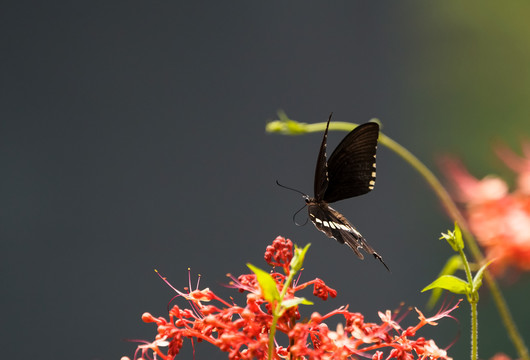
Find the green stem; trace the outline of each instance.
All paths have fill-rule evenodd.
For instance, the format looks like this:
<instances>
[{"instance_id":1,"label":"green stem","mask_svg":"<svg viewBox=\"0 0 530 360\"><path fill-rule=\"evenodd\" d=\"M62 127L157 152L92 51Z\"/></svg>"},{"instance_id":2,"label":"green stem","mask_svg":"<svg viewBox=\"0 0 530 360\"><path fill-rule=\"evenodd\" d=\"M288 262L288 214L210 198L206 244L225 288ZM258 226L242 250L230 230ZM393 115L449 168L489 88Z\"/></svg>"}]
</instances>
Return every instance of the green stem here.
<instances>
[{"instance_id":1,"label":"green stem","mask_svg":"<svg viewBox=\"0 0 530 360\"><path fill-rule=\"evenodd\" d=\"M463 249L459 247L458 251L464 265L464 268L468 282L468 284L472 286L471 290L471 294L467 294L467 299L470 304L471 308L471 360L478 360L478 325L477 306L479 297L478 290L474 288L474 283L469 263Z\"/></svg>"},{"instance_id":2,"label":"green stem","mask_svg":"<svg viewBox=\"0 0 530 360\"><path fill-rule=\"evenodd\" d=\"M434 191L453 220L459 223L463 233L465 241L473 257L477 263L484 263L484 258L476 241L470 231L467 222L447 191L433 173L416 157L405 148L384 134L380 133L379 142L396 153L412 166L424 178ZM530 360L530 356L527 348L519 332L504 298L495 280L488 270L486 270L484 276L490 288L491 293L500 315L502 321L518 353L521 360ZM267 124L266 130L269 132L278 132L286 134L301 134L309 132L321 132L325 130L326 123L305 124L290 120L283 114L279 114L282 121L274 121ZM351 131L357 124L345 122L332 122L329 126L329 130L336 130Z\"/></svg>"},{"instance_id":3,"label":"green stem","mask_svg":"<svg viewBox=\"0 0 530 360\"><path fill-rule=\"evenodd\" d=\"M283 315L284 309L282 305L283 300L290 286L295 275L295 271L291 271L288 276L283 286L280 294L280 298L276 304L273 309L273 319L271 325L269 337L269 344L268 359L270 360L274 359L273 357L274 341L276 329L277 322L279 318Z\"/></svg>"},{"instance_id":4,"label":"green stem","mask_svg":"<svg viewBox=\"0 0 530 360\"><path fill-rule=\"evenodd\" d=\"M269 337L269 345L268 358L269 360L273 360L274 358L273 357L274 341L276 329L277 322L279 318L279 317L275 308L275 310L273 316L273 320L271 325Z\"/></svg>"},{"instance_id":5,"label":"green stem","mask_svg":"<svg viewBox=\"0 0 530 360\"><path fill-rule=\"evenodd\" d=\"M471 309L471 326L472 330L471 347L471 360L478 360L478 319L477 302L472 301L471 303L470 301Z\"/></svg>"},{"instance_id":6,"label":"green stem","mask_svg":"<svg viewBox=\"0 0 530 360\"><path fill-rule=\"evenodd\" d=\"M468 283L469 284L473 284L473 279L469 263L467 260L467 257L466 257L464 252L463 249L459 249L459 254L462 260L463 265L464 263L464 268L466 275Z\"/></svg>"}]
</instances>

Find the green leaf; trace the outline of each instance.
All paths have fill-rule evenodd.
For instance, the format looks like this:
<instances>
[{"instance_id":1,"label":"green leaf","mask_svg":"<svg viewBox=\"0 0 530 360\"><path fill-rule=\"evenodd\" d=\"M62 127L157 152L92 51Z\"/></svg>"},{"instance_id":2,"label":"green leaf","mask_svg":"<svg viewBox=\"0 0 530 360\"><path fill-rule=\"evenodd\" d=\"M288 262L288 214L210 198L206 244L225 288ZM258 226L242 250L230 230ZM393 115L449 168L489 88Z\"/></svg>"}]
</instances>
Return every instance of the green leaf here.
<instances>
[{"instance_id":1,"label":"green leaf","mask_svg":"<svg viewBox=\"0 0 530 360\"><path fill-rule=\"evenodd\" d=\"M423 289L422 292L433 289L438 288L444 289L457 294L469 294L471 291L469 284L465 281L457 277L450 275L443 275L438 278L433 282Z\"/></svg>"},{"instance_id":2,"label":"green leaf","mask_svg":"<svg viewBox=\"0 0 530 360\"><path fill-rule=\"evenodd\" d=\"M299 298L297 297L295 298L283 301L282 303L282 307L286 308L290 308L296 306L300 304L307 305L313 305L313 302L310 301L304 298Z\"/></svg>"},{"instance_id":3,"label":"green leaf","mask_svg":"<svg viewBox=\"0 0 530 360\"><path fill-rule=\"evenodd\" d=\"M290 264L291 270L292 272L297 273L302 267L306 252L307 252L311 244L309 243L302 249L295 245L295 249L293 258L292 259Z\"/></svg>"},{"instance_id":4,"label":"green leaf","mask_svg":"<svg viewBox=\"0 0 530 360\"><path fill-rule=\"evenodd\" d=\"M484 273L484 272L489 265L494 261L492 260L482 266L477 272L473 280L473 288L476 292L480 288L482 284L482 280Z\"/></svg>"},{"instance_id":5,"label":"green leaf","mask_svg":"<svg viewBox=\"0 0 530 360\"><path fill-rule=\"evenodd\" d=\"M443 275L451 275L455 273L462 265L462 261L460 255L454 255L449 258L441 271L438 276L439 277ZM431 295L426 306L430 309L434 307L441 296L443 289L439 288L433 288L431 294Z\"/></svg>"},{"instance_id":6,"label":"green leaf","mask_svg":"<svg viewBox=\"0 0 530 360\"><path fill-rule=\"evenodd\" d=\"M255 273L256 277L261 289L264 298L270 303L272 303L280 299L280 295L277 286L276 282L272 276L268 273L261 269L252 265L253 264L247 263L247 266Z\"/></svg>"},{"instance_id":7,"label":"green leaf","mask_svg":"<svg viewBox=\"0 0 530 360\"><path fill-rule=\"evenodd\" d=\"M456 271L462 267L462 260L460 256L461 255L453 255L448 259L441 272L440 275L451 275L455 273Z\"/></svg>"}]
</instances>

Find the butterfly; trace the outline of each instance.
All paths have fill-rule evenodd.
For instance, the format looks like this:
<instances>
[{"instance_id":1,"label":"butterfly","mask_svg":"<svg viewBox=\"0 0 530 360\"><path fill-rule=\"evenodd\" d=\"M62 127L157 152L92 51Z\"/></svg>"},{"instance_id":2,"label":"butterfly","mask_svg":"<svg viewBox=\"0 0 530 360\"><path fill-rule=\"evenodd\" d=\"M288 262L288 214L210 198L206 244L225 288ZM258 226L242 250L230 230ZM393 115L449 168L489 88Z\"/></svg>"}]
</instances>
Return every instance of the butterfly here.
<instances>
[{"instance_id":1,"label":"butterfly","mask_svg":"<svg viewBox=\"0 0 530 360\"><path fill-rule=\"evenodd\" d=\"M374 189L376 176L376 151L379 132L379 125L373 122L369 122L358 126L349 133L340 143L327 160L326 151L328 130L332 115L330 113L317 159L314 182L314 198L302 193L308 209L309 218L317 229L325 233L328 237L336 239L339 243L348 245L360 259L364 258L361 250L373 255L377 259L389 270L382 258L366 241L359 231L340 213L328 204L364 194Z\"/></svg>"}]
</instances>

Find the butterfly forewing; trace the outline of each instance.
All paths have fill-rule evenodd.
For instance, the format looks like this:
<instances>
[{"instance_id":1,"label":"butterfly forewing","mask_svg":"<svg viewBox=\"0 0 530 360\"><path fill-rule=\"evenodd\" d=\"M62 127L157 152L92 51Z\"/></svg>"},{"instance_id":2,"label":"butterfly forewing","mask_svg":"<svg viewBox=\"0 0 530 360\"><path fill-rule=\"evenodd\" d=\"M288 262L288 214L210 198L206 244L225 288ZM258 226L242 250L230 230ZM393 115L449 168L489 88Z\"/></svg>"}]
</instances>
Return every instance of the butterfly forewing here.
<instances>
[{"instance_id":1,"label":"butterfly forewing","mask_svg":"<svg viewBox=\"0 0 530 360\"><path fill-rule=\"evenodd\" d=\"M326 169L328 182L322 199L329 203L364 194L372 190L375 184L376 170L376 155L377 141L379 133L379 127L377 123L365 123L357 127L348 134L337 147L330 157Z\"/></svg>"},{"instance_id":2,"label":"butterfly forewing","mask_svg":"<svg viewBox=\"0 0 530 360\"><path fill-rule=\"evenodd\" d=\"M314 186L314 195L317 200L320 201L323 199L325 193L328 186L329 179L328 178L328 171L326 155L327 141L327 137L329 125L332 115L330 113L326 127L317 160L317 163L315 171Z\"/></svg>"}]
</instances>

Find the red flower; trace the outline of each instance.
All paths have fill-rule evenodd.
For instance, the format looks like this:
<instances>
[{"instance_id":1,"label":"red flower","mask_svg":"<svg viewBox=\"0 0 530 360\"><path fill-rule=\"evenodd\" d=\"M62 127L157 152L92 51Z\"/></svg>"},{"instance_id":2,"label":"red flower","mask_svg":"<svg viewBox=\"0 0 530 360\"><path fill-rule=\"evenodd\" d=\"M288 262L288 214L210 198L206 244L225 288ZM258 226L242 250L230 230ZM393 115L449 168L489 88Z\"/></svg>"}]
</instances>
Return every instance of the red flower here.
<instances>
[{"instance_id":1,"label":"red flower","mask_svg":"<svg viewBox=\"0 0 530 360\"><path fill-rule=\"evenodd\" d=\"M500 148L497 152L510 168L518 172L518 188L509 194L508 187L502 179L492 176L479 180L470 175L460 162L453 160L446 160L443 165L456 186L457 194L457 199L465 204L465 209L470 228L484 248L489 260L496 259L489 267L496 274L500 274L509 266L524 271L530 271L530 159L521 158L504 148ZM525 151L530 156L530 147L526 144Z\"/></svg>"},{"instance_id":2,"label":"red flower","mask_svg":"<svg viewBox=\"0 0 530 360\"><path fill-rule=\"evenodd\" d=\"M293 256L293 245L291 241L280 236L279 236L273 241L272 245L267 246L264 258L267 263L272 266L278 266L283 268L286 275L289 273L289 265Z\"/></svg>"},{"instance_id":3,"label":"red flower","mask_svg":"<svg viewBox=\"0 0 530 360\"><path fill-rule=\"evenodd\" d=\"M435 321L445 317L450 317L450 312L457 307L459 303L449 309L444 309L431 318L426 318L418 309L419 321L416 325L404 329L398 324L404 317L397 318L398 312L380 312L381 323L365 322L362 314L349 312L345 306L323 315L314 312L307 321L300 322L299 306L288 307L277 320L276 330L288 336L289 340L284 347L275 340L273 352L274 359L287 359L291 358L320 360L349 359L353 356L365 357L379 360L396 359L451 359L444 350L438 348L434 341L415 336L424 325L436 325ZM271 310L275 304L271 304L264 299L255 274L241 275L237 280L231 275L231 287L246 293L246 305L241 307L223 300L208 289L183 292L175 289L179 296L189 301L192 309L185 309L175 306L169 311L168 319L161 317L157 318L146 312L142 317L144 322L157 324L157 334L154 341L139 346L133 359L158 359L171 360L175 358L182 347L185 338L208 342L228 354L228 358L233 360L248 359L268 359L270 330L272 325L273 317ZM290 268L287 259L292 259L292 244L290 240L278 237L267 249L268 261L273 265ZM327 286L320 278L308 282L295 284L287 290L285 300L295 299L296 293L309 286L314 285L314 295L324 300L329 296L335 297L338 292ZM333 316L341 316L343 320L334 331L329 329L324 321ZM270 273L278 288L282 290L286 278L284 274ZM129 360L125 357L121 360Z\"/></svg>"}]
</instances>

